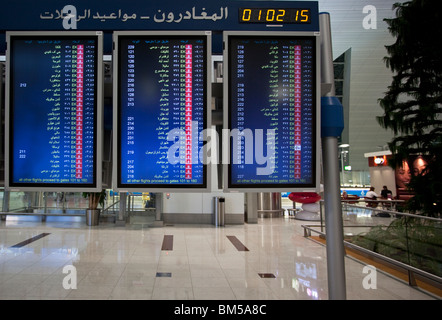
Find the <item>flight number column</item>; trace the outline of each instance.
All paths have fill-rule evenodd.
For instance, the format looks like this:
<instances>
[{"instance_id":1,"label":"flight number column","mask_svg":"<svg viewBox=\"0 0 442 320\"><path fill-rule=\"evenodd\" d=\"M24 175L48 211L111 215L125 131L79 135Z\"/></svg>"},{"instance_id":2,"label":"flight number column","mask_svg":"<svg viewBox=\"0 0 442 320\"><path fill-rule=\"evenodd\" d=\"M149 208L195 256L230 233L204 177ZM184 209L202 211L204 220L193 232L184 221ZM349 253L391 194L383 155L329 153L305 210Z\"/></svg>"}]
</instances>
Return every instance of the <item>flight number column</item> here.
<instances>
[{"instance_id":1,"label":"flight number column","mask_svg":"<svg viewBox=\"0 0 442 320\"><path fill-rule=\"evenodd\" d=\"M127 162L125 167L127 168L126 174L126 178L128 183L132 182L135 177L135 146L135 117L129 111L126 120L126 132L127 154L126 156ZM127 53L128 57L127 62L127 97L126 105L129 110L135 106L135 45L129 44L127 48Z\"/></svg>"},{"instance_id":2,"label":"flight number column","mask_svg":"<svg viewBox=\"0 0 442 320\"><path fill-rule=\"evenodd\" d=\"M245 83L244 85L245 67L244 63L245 61L245 49L244 45L237 45L237 52L238 62L236 75L237 81L236 93L234 96L236 99L237 110L236 127L234 125L232 129L238 129L237 141L235 142L232 141L232 145L237 148L236 153L238 158L233 159L233 163L238 165L237 167L240 169L244 169L245 153L244 155L245 146L243 146L241 142L243 134L245 127ZM243 178L241 176L237 178ZM232 153L235 154L235 151Z\"/></svg>"}]
</instances>

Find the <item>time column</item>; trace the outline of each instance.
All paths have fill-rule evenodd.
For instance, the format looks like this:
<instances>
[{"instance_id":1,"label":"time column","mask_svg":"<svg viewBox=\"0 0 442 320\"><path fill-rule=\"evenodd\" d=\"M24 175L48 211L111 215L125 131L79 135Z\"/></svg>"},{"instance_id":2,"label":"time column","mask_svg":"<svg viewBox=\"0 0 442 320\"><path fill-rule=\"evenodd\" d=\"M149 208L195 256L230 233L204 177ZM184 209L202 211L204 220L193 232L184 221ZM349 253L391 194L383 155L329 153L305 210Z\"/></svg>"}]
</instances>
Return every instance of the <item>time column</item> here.
<instances>
[{"instance_id":1,"label":"time column","mask_svg":"<svg viewBox=\"0 0 442 320\"><path fill-rule=\"evenodd\" d=\"M83 128L82 136L83 135L82 149L83 153L82 170L82 174L81 178L83 182L92 181L93 177L93 160L95 151L94 146L95 118L95 65L94 54L96 49L95 44L88 42L81 46L81 50L77 48L77 66L80 64L78 57L82 51L83 63L83 85L77 77L77 115L83 115L83 121L79 123L77 119L77 126L82 124ZM83 112L81 108L78 104L78 96L82 96ZM77 73L78 75L81 70L77 67Z\"/></svg>"}]
</instances>

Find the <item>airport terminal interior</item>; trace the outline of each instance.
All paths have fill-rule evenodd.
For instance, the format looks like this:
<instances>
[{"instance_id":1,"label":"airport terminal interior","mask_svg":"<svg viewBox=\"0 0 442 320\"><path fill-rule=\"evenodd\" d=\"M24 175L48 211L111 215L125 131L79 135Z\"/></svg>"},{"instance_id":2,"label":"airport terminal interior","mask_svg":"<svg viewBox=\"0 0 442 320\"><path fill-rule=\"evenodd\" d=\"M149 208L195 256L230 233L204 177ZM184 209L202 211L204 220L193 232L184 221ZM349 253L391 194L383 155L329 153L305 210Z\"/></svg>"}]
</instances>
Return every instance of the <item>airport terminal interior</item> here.
<instances>
[{"instance_id":1,"label":"airport terminal interior","mask_svg":"<svg viewBox=\"0 0 442 320\"><path fill-rule=\"evenodd\" d=\"M223 1L214 5L198 0L187 0L177 9L171 0L164 0L161 9L138 0L130 7L122 1L112 1L112 8L83 1L58 9L49 0L36 4L24 27L0 12L0 100L2 116L0 182L0 300L440 300L442 296L441 219L413 215L403 210L406 197L396 172L387 164L391 154L387 145L394 134L381 128L375 118L383 113L378 101L390 83L393 75L384 63L385 47L393 41L384 19L394 17L393 4L398 0L331 0L305 1ZM323 97L337 98L342 109L342 123L326 120L330 135L321 137L320 105ZM379 196L384 188L388 192L383 200L365 198L371 186ZM319 67L326 50L330 52L329 73ZM426 159L409 157L410 167ZM19 10L12 3L6 11ZM324 84L323 73L332 80Z\"/></svg>"},{"instance_id":2,"label":"airport terminal interior","mask_svg":"<svg viewBox=\"0 0 442 320\"><path fill-rule=\"evenodd\" d=\"M323 244L304 237L302 225L313 224L286 216L275 218L260 218L257 224L229 225L220 228L212 225L172 224L159 228L145 227L135 224L124 227L116 227L114 223L102 223L95 227L87 227L81 218L78 222L58 220L42 222L38 221L9 221L1 223L0 299L107 299L248 300L317 300L328 299L326 252ZM364 278L372 273L366 269L367 263L349 255L345 259L347 300L436 300L438 296L422 288L409 286L406 279L377 268L376 289L364 288ZM345 222L350 225L357 221L364 225L381 223L386 224L385 218L373 218L363 210L345 213ZM64 267L73 265L77 268L77 289L69 289L70 278L66 278L68 289L63 288L64 278L72 272ZM37 237L43 237L24 245L16 245Z\"/></svg>"}]
</instances>

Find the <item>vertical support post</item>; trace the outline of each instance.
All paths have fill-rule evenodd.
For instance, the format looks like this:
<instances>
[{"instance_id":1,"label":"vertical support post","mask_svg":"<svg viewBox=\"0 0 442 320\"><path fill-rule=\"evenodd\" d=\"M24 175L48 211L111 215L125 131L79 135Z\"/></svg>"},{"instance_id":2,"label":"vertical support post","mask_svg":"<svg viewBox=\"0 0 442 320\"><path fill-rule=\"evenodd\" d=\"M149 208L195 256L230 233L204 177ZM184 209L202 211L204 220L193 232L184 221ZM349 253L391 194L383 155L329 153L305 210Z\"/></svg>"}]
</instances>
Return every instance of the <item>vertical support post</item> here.
<instances>
[{"instance_id":1,"label":"vertical support post","mask_svg":"<svg viewBox=\"0 0 442 320\"><path fill-rule=\"evenodd\" d=\"M119 209L116 221L116 225L119 226L125 226L126 222L126 218L127 194L126 192L120 192L120 200Z\"/></svg>"},{"instance_id":2,"label":"vertical support post","mask_svg":"<svg viewBox=\"0 0 442 320\"><path fill-rule=\"evenodd\" d=\"M8 189L7 191L5 187L3 194L3 198L2 209L3 212L7 212L9 211L9 207L10 193ZM6 220L7 216L5 215L1 215L1 220L4 221Z\"/></svg>"},{"instance_id":3,"label":"vertical support post","mask_svg":"<svg viewBox=\"0 0 442 320\"><path fill-rule=\"evenodd\" d=\"M38 195L36 202L36 206L39 210L40 209L44 206L43 202L44 204L44 192L40 191L39 190Z\"/></svg>"},{"instance_id":4,"label":"vertical support post","mask_svg":"<svg viewBox=\"0 0 442 320\"><path fill-rule=\"evenodd\" d=\"M246 198L247 208L246 207L247 214L245 218L245 221L250 224L259 222L258 221L257 204L258 198L258 194L255 192L249 192L245 194Z\"/></svg>"},{"instance_id":5,"label":"vertical support post","mask_svg":"<svg viewBox=\"0 0 442 320\"><path fill-rule=\"evenodd\" d=\"M65 192L60 193L62 194L62 212L63 214L66 213L66 198L67 196Z\"/></svg>"},{"instance_id":6,"label":"vertical support post","mask_svg":"<svg viewBox=\"0 0 442 320\"><path fill-rule=\"evenodd\" d=\"M121 221L125 220L127 204L127 198L128 194L125 192L121 192L120 195L120 200L119 213L118 220L122 220Z\"/></svg>"},{"instance_id":7,"label":"vertical support post","mask_svg":"<svg viewBox=\"0 0 442 320\"><path fill-rule=\"evenodd\" d=\"M133 197L128 191L127 196L127 209L126 209L129 216L130 217L132 213L133 209L132 211L132 203Z\"/></svg>"},{"instance_id":8,"label":"vertical support post","mask_svg":"<svg viewBox=\"0 0 442 320\"><path fill-rule=\"evenodd\" d=\"M341 179L343 186L344 184L344 180L345 182L344 175L344 162L342 149L340 153L338 156L340 157L341 161L341 165L342 181Z\"/></svg>"},{"instance_id":9,"label":"vertical support post","mask_svg":"<svg viewBox=\"0 0 442 320\"><path fill-rule=\"evenodd\" d=\"M320 13L319 18L321 37L321 90L322 94L321 103L321 128L323 159L324 187L324 204L326 239L327 267L329 300L346 300L346 294L345 263L344 259L345 253L343 239L343 229L342 210L340 200L340 184L338 152L338 136L342 133L343 127L343 115L342 106L339 101L335 97L334 78L330 24L330 18L328 13Z\"/></svg>"},{"instance_id":10,"label":"vertical support post","mask_svg":"<svg viewBox=\"0 0 442 320\"><path fill-rule=\"evenodd\" d=\"M343 235L343 227L342 210L340 200L339 177L339 165L337 159L337 139L333 137L323 137L322 140L324 171L324 199L325 219L326 241L327 264L328 282L329 299L334 300L346 300L346 294L345 263L344 259L345 253Z\"/></svg>"},{"instance_id":11,"label":"vertical support post","mask_svg":"<svg viewBox=\"0 0 442 320\"><path fill-rule=\"evenodd\" d=\"M47 213L47 208L48 210L47 206L48 194L47 192L43 192L44 202L44 209L43 213Z\"/></svg>"},{"instance_id":12,"label":"vertical support post","mask_svg":"<svg viewBox=\"0 0 442 320\"><path fill-rule=\"evenodd\" d=\"M161 219L162 208L162 204L163 194L161 193L156 193L154 194L155 202L155 219L156 221L160 221Z\"/></svg>"}]
</instances>

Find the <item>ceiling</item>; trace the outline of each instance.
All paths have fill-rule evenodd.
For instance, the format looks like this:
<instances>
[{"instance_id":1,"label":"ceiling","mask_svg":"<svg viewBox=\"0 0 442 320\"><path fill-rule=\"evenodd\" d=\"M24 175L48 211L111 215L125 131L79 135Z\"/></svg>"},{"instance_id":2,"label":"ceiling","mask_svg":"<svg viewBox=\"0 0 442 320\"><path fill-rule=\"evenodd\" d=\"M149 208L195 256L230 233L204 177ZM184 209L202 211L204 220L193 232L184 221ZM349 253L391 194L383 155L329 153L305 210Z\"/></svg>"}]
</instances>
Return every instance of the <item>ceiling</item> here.
<instances>
[{"instance_id":1,"label":"ceiling","mask_svg":"<svg viewBox=\"0 0 442 320\"><path fill-rule=\"evenodd\" d=\"M333 52L333 58L336 58L346 51L351 48L351 69L349 107L349 123L344 123L349 128L350 162L353 171L358 170L368 171L368 160L364 157L364 153L379 151L393 138L392 132L381 128L375 118L384 112L377 101L386 91L392 80L392 73L385 65L383 59L387 54L385 46L393 43L394 39L390 34L383 19L395 17L392 8L393 3L405 1L391 0L319 0L319 12L330 12ZM364 13L363 8L368 5L374 6L376 10L376 29L363 29L363 19L370 13Z\"/></svg>"}]
</instances>

